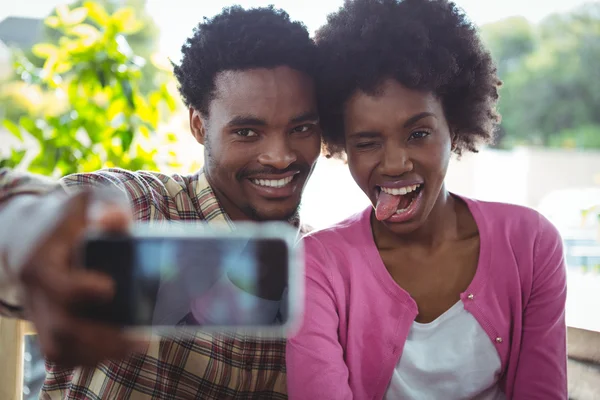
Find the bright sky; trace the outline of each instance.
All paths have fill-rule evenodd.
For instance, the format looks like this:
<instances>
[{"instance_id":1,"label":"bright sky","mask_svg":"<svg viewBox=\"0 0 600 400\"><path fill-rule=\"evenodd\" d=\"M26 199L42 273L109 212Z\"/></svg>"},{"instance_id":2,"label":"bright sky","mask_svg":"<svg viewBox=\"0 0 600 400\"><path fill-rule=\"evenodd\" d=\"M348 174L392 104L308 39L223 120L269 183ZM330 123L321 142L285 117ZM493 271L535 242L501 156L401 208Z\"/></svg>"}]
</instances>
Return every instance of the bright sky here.
<instances>
[{"instance_id":1,"label":"bright sky","mask_svg":"<svg viewBox=\"0 0 600 400\"><path fill-rule=\"evenodd\" d=\"M236 3L246 7L261 6L272 4L288 11L293 19L302 20L312 32L326 21L326 15L334 11L342 4L344 0L204 0L200 1L184 0L148 0L148 8L158 23L162 33L160 44L161 51L173 59L177 60L179 56L179 48L191 33L194 26L205 16L209 17L219 12L222 8ZM535 23L551 13L566 11L586 2L585 0L456 0L457 4L462 7L475 23L483 24L516 15L524 16ZM9 15L15 15L35 17L43 17L49 13L52 8L63 1L51 0L29 0L25 1L4 1L0 11L0 20Z\"/></svg>"}]
</instances>

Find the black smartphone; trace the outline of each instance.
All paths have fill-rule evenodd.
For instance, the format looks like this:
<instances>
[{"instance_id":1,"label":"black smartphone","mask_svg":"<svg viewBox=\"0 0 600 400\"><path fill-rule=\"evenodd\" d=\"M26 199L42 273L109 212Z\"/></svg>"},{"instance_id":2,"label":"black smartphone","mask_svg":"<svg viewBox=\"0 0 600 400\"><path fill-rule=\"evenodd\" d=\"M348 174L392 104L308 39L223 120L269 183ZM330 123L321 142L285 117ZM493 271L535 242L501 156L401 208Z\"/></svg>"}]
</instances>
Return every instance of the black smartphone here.
<instances>
[{"instance_id":1,"label":"black smartphone","mask_svg":"<svg viewBox=\"0 0 600 400\"><path fill-rule=\"evenodd\" d=\"M115 295L110 302L102 304L85 304L79 309L82 316L111 323L126 328L151 328L169 332L173 328L214 328L218 329L239 328L261 329L289 327L297 318L302 301L297 301L302 292L302 257L295 241L297 233L291 227L278 223L237 225L235 230L199 228L195 225L166 229L140 225L129 234L90 234L84 242L82 263L87 268L107 274L115 281Z\"/></svg>"}]
</instances>

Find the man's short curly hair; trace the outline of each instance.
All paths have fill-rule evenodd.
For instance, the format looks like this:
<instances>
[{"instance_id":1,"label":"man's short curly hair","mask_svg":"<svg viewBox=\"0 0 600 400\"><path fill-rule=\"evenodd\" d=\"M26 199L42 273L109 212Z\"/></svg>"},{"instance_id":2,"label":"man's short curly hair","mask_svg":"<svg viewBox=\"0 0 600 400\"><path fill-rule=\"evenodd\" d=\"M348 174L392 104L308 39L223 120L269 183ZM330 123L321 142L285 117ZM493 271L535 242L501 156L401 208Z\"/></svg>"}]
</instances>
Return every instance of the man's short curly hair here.
<instances>
[{"instance_id":1,"label":"man's short curly hair","mask_svg":"<svg viewBox=\"0 0 600 400\"><path fill-rule=\"evenodd\" d=\"M219 14L210 19L206 18L194 30L193 34L181 48L183 56L180 65L173 65L175 75L178 81L180 94L186 106L207 114L210 102L214 95L216 77L220 72L230 70L244 70L256 68L274 68L280 66L287 66L313 76L316 52L316 47L305 26L301 22L292 21L286 12L272 6L259 8L245 9L239 6L226 8Z\"/></svg>"},{"instance_id":2,"label":"man's short curly hair","mask_svg":"<svg viewBox=\"0 0 600 400\"><path fill-rule=\"evenodd\" d=\"M358 89L374 95L386 79L392 78L408 88L432 92L440 99L454 138L454 151L459 155L466 151L477 152L479 143L492 141L500 118L496 110L500 82L496 73L496 68L488 51L483 47L475 27L455 4L446 0L346 0L344 6L337 12L328 16L328 23L317 32L316 39L319 55L318 90L324 136L330 154L342 154L344 149L343 106Z\"/></svg>"}]
</instances>

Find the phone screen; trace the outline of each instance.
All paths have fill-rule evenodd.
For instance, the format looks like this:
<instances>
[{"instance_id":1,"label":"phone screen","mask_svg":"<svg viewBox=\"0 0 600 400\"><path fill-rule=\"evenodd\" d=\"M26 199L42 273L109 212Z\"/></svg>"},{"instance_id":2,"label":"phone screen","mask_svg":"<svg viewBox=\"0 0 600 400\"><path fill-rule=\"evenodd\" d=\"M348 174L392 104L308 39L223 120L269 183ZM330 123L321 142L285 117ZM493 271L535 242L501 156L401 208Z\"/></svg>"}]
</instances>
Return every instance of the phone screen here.
<instances>
[{"instance_id":1,"label":"phone screen","mask_svg":"<svg viewBox=\"0 0 600 400\"><path fill-rule=\"evenodd\" d=\"M103 272L111 276L115 282L116 294L110 303L99 305L87 305L82 309L86 317L104 320L123 326L153 326L158 327L181 326L251 326L284 325L288 316L286 294L288 285L289 253L288 243L283 240L273 238L155 237L143 237L116 236L95 238L87 241L84 252L84 265L88 268Z\"/></svg>"}]
</instances>

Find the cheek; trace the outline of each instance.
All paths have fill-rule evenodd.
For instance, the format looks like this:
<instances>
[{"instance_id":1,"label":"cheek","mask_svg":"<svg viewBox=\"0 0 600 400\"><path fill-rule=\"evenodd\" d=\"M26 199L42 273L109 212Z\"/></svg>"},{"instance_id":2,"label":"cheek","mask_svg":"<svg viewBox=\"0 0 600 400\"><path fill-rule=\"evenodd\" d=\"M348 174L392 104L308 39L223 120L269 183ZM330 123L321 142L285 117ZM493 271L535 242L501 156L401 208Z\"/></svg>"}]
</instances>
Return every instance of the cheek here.
<instances>
[{"instance_id":1,"label":"cheek","mask_svg":"<svg viewBox=\"0 0 600 400\"><path fill-rule=\"evenodd\" d=\"M220 176L225 177L235 176L246 165L251 164L251 160L255 160L255 158L252 150L235 143L228 143L220 142L218 145L210 149L211 158L213 162L213 167Z\"/></svg>"},{"instance_id":2,"label":"cheek","mask_svg":"<svg viewBox=\"0 0 600 400\"><path fill-rule=\"evenodd\" d=\"M449 145L441 144L438 143L423 149L424 150L414 154L414 159L416 164L421 166L425 173L429 174L430 178L434 178L434 174L439 180L444 180L452 152Z\"/></svg>"},{"instance_id":3,"label":"cheek","mask_svg":"<svg viewBox=\"0 0 600 400\"><path fill-rule=\"evenodd\" d=\"M371 160L363 154L361 154L350 151L351 152L347 152L348 165L351 175L359 187L364 191L368 190L369 186L369 181L371 173L373 169Z\"/></svg>"},{"instance_id":4,"label":"cheek","mask_svg":"<svg viewBox=\"0 0 600 400\"><path fill-rule=\"evenodd\" d=\"M321 135L314 135L307 138L303 138L295 141L294 147L297 153L300 155L301 159L312 165L316 161L319 156L321 152Z\"/></svg>"}]
</instances>

